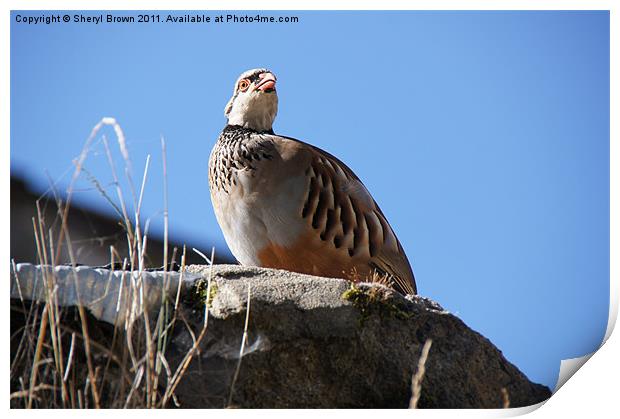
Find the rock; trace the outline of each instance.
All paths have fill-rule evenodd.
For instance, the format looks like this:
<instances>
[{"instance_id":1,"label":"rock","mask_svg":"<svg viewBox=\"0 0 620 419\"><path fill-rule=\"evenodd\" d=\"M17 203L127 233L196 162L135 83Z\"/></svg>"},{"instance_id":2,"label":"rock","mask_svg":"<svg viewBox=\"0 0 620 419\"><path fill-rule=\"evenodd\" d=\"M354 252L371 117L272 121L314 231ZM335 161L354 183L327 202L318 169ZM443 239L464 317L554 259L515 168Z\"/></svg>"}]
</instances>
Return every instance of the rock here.
<instances>
[{"instance_id":1,"label":"rock","mask_svg":"<svg viewBox=\"0 0 620 419\"><path fill-rule=\"evenodd\" d=\"M232 405L247 408L407 408L410 400L412 376L416 371L421 350L427 339L432 339L418 406L422 408L499 408L503 406L503 387L507 392L511 407L529 406L545 400L552 394L546 387L532 383L495 348L490 341L470 329L459 319L428 299L417 296L404 297L380 285L361 284L354 287L346 280L322 278L276 270L223 265L214 267L214 282L217 288L210 310L210 317L202 353L192 363L176 394L183 407L223 407L227 405L235 372L239 363L239 352L245 324L248 288L250 292L250 311L246 347L232 395ZM179 330L173 341L175 360L188 351L192 341L189 333ZM197 331L204 321L200 310L195 310L192 315L187 315ZM207 274L208 269L192 265L190 272Z\"/></svg>"},{"instance_id":2,"label":"rock","mask_svg":"<svg viewBox=\"0 0 620 419\"><path fill-rule=\"evenodd\" d=\"M407 408L412 395L412 381L425 341L432 340L421 385L418 408L501 408L508 397L510 407L528 406L546 400L551 394L548 388L531 382L488 340L468 327L458 318L442 309L437 303L419 296L403 296L378 284L352 284L344 280L314 277L278 270L228 265L204 266L194 265L187 268L182 284L177 317L165 355L171 371L175 371L191 350L205 323L205 297L209 294L206 333L174 392L178 406L186 408ZM248 304L248 289L250 298L246 341L240 358ZM211 268L213 274L209 293L205 284ZM122 323L107 316L109 323ZM147 306L148 311L155 311L157 306ZM160 384L166 381L163 373Z\"/></svg>"}]
</instances>

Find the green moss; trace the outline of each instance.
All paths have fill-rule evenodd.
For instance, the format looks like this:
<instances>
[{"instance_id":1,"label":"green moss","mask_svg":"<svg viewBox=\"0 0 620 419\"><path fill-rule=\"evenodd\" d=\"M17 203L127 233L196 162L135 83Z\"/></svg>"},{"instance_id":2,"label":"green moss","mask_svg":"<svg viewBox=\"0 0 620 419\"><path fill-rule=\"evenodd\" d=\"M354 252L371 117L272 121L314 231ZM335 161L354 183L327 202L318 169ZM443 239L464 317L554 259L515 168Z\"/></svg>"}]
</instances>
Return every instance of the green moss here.
<instances>
[{"instance_id":1,"label":"green moss","mask_svg":"<svg viewBox=\"0 0 620 419\"><path fill-rule=\"evenodd\" d=\"M408 309L404 303L388 297L390 296L383 288L377 287L362 288L353 282L350 287L341 296L341 298L352 303L361 313L360 322L361 326L372 314L377 313L381 318L390 317L388 318L409 319L413 314Z\"/></svg>"},{"instance_id":2,"label":"green moss","mask_svg":"<svg viewBox=\"0 0 620 419\"><path fill-rule=\"evenodd\" d=\"M201 279L196 281L191 292L192 300L195 306L200 307L204 307L205 303L210 307L214 299L217 294L218 288L216 283L212 281L210 291L208 288L208 280L204 279ZM206 294L209 290L209 295Z\"/></svg>"}]
</instances>

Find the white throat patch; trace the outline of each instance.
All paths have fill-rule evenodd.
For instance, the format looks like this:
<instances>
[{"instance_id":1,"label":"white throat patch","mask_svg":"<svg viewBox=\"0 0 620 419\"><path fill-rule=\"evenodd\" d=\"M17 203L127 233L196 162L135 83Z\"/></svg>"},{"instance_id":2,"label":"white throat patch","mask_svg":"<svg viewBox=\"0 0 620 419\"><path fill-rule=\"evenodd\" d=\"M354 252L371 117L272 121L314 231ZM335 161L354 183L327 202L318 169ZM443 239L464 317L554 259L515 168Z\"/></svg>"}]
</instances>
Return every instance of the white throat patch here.
<instances>
[{"instance_id":1,"label":"white throat patch","mask_svg":"<svg viewBox=\"0 0 620 419\"><path fill-rule=\"evenodd\" d=\"M228 123L231 125L237 125L261 132L271 130L277 112L278 104L277 94L274 92L270 93L266 93L258 91L241 92L234 98L228 117Z\"/></svg>"}]
</instances>

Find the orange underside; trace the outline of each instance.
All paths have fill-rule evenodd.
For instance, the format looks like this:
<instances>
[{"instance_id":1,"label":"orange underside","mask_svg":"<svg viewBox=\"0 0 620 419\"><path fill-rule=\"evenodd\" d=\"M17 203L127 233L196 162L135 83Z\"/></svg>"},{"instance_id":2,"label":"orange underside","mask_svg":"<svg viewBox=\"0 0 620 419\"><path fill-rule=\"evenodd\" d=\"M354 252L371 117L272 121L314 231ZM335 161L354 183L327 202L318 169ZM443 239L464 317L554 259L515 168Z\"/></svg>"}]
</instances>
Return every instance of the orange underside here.
<instances>
[{"instance_id":1,"label":"orange underside","mask_svg":"<svg viewBox=\"0 0 620 419\"><path fill-rule=\"evenodd\" d=\"M258 255L262 267L281 269L318 276L348 279L354 281L367 280L374 273L367 262L361 258L350 257L346 248L337 249L329 243L318 240L314 232L312 234L300 239L292 246L287 247L271 244L262 249Z\"/></svg>"}]
</instances>

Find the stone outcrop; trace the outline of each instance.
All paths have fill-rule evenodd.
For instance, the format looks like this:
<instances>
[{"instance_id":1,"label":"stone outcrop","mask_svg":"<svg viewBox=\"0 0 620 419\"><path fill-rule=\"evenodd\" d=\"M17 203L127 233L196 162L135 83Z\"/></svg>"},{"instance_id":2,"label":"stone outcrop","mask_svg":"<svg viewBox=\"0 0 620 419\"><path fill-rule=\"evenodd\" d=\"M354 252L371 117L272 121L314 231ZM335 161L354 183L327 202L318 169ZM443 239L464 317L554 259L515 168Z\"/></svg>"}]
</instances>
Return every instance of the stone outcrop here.
<instances>
[{"instance_id":1,"label":"stone outcrop","mask_svg":"<svg viewBox=\"0 0 620 419\"><path fill-rule=\"evenodd\" d=\"M412 377L418 369L418 362L425 342L432 341L425 364L418 404L419 408L501 408L508 401L511 407L529 406L546 400L552 393L545 387L531 382L489 341L431 300L417 296L404 297L380 285L372 284L352 284L344 280L322 278L276 270L226 265L212 266L207 330L196 353L175 390L176 402L180 407L193 408L221 407L262 408L407 408L412 395ZM172 370L182 362L204 325L206 281L211 268L195 265L187 268L182 279L179 274L169 275L169 292L174 300L176 289L180 290L178 316L184 320L176 322L165 356ZM23 299L41 299L35 287L27 288L26 267L21 267L20 291ZM12 299L18 297L12 273ZM115 323L107 311L103 310L106 322ZM161 290L150 286L151 292L161 294ZM72 305L68 297L61 305ZM146 294L144 301L152 301Z\"/></svg>"}]
</instances>

